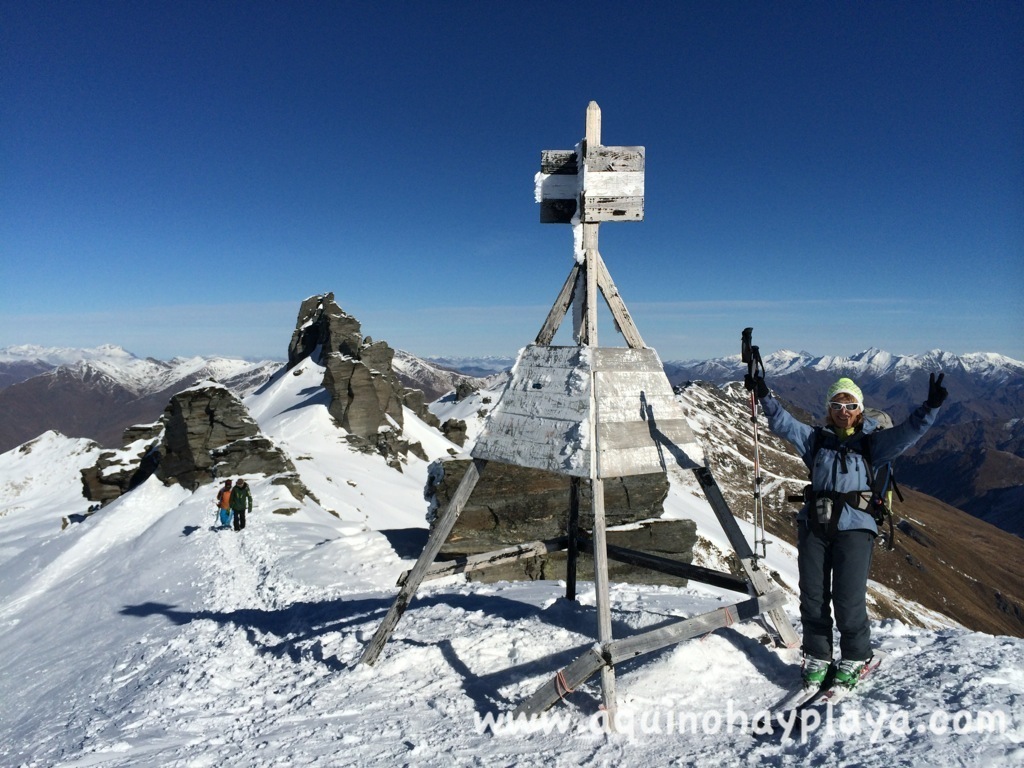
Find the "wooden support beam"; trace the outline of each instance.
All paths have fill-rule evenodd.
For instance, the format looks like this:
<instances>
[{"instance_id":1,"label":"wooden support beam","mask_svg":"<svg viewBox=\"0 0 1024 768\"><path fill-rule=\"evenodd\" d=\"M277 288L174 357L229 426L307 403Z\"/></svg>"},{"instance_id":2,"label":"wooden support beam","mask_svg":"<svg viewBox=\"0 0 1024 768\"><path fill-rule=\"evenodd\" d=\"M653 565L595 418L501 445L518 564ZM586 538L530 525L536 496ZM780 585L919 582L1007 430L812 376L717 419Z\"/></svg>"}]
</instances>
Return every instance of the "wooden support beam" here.
<instances>
[{"instance_id":1,"label":"wooden support beam","mask_svg":"<svg viewBox=\"0 0 1024 768\"><path fill-rule=\"evenodd\" d=\"M576 590L578 563L579 541L580 485L582 481L580 477L572 477L570 481L570 495L569 514L567 530L568 547L566 569L566 600L576 601Z\"/></svg>"},{"instance_id":2,"label":"wooden support beam","mask_svg":"<svg viewBox=\"0 0 1024 768\"><path fill-rule=\"evenodd\" d=\"M545 711L588 680L598 669L613 668L616 663L678 643L742 621L750 620L767 610L780 606L786 597L780 590L767 595L754 598L630 637L613 641L605 646L594 645L543 685L530 697L522 702L514 712L514 717L536 715Z\"/></svg>"},{"instance_id":3,"label":"wooden support beam","mask_svg":"<svg viewBox=\"0 0 1024 768\"><path fill-rule=\"evenodd\" d=\"M618 329L632 349L640 349L646 346L624 302L621 297L601 256L597 252L595 260L596 264L598 285L610 309Z\"/></svg>"},{"instance_id":4,"label":"wooden support beam","mask_svg":"<svg viewBox=\"0 0 1024 768\"><path fill-rule=\"evenodd\" d=\"M551 343L573 300L581 267L579 263L575 262L556 300L535 340L534 344L546 346Z\"/></svg>"},{"instance_id":5,"label":"wooden support beam","mask_svg":"<svg viewBox=\"0 0 1024 768\"><path fill-rule=\"evenodd\" d=\"M421 579L425 581L463 573L479 571L524 559L564 550L568 547L569 541L567 535L549 540L528 542L504 549L475 555L461 556L453 559L436 562L429 567ZM397 582L397 586L403 586L411 573L410 569L402 573Z\"/></svg>"},{"instance_id":6,"label":"wooden support beam","mask_svg":"<svg viewBox=\"0 0 1024 768\"><path fill-rule=\"evenodd\" d=\"M629 637L613 641L605 650L613 665L707 633L720 628L751 620L767 611L779 608L785 600L785 593L780 589L764 595L755 597L748 600Z\"/></svg>"},{"instance_id":7,"label":"wooden support beam","mask_svg":"<svg viewBox=\"0 0 1024 768\"><path fill-rule=\"evenodd\" d=\"M606 546L608 557L613 560L658 572L691 580L744 594L749 594L748 581L731 574L710 569L635 550L609 544ZM589 543L586 538L582 537L579 545L583 546Z\"/></svg>"},{"instance_id":8,"label":"wooden support beam","mask_svg":"<svg viewBox=\"0 0 1024 768\"><path fill-rule=\"evenodd\" d=\"M445 510L438 519L418 560L399 592L388 613L368 645L359 661L371 666L375 663L383 648L448 536L477 483L481 472L487 464L487 460L475 459L468 468Z\"/></svg>"},{"instance_id":9,"label":"wooden support beam","mask_svg":"<svg viewBox=\"0 0 1024 768\"><path fill-rule=\"evenodd\" d=\"M750 582L752 592L757 595L763 595L771 591L772 585L753 553L711 472L704 466L692 470L740 562L741 566ZM768 612L768 617L775 629L783 646L792 647L799 645L800 639L784 612L780 609Z\"/></svg>"},{"instance_id":10,"label":"wooden support beam","mask_svg":"<svg viewBox=\"0 0 1024 768\"><path fill-rule=\"evenodd\" d=\"M595 644L541 687L528 699L522 702L514 712L514 717L535 715L545 711L588 680L597 670L606 667L607 663L602 654L600 646Z\"/></svg>"}]
</instances>

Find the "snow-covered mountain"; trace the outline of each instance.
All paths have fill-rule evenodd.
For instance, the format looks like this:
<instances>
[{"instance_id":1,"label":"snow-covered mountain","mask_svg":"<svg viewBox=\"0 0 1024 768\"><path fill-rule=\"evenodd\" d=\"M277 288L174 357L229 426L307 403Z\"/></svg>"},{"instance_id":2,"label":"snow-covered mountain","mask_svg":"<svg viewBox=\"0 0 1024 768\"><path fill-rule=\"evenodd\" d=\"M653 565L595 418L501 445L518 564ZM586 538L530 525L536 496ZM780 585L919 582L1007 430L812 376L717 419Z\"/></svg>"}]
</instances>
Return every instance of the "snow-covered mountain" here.
<instances>
[{"instance_id":1,"label":"snow-covered mountain","mask_svg":"<svg viewBox=\"0 0 1024 768\"><path fill-rule=\"evenodd\" d=\"M0 349L0 367L18 363L31 363L45 365L52 369L62 368L82 378L101 376L138 397L182 386L182 382L189 382L206 378L222 381L243 381L249 376L262 380L270 369L280 367L280 361L262 361L256 362L220 357L176 357L169 361L162 361L151 358L140 358L116 345L105 345L91 349L68 348L47 348L31 345L20 345Z\"/></svg>"},{"instance_id":2,"label":"snow-covered mountain","mask_svg":"<svg viewBox=\"0 0 1024 768\"><path fill-rule=\"evenodd\" d=\"M118 445L123 428L133 423L153 421L159 416L170 394L206 379L220 381L241 396L248 393L282 365L275 361L254 362L220 357L180 357L167 361L138 357L118 346L107 345L91 349L47 348L27 345L0 349L0 377L12 383L0 389L0 412L6 416L0 423L0 450L6 450L51 429L79 437L87 437L109 446Z\"/></svg>"},{"instance_id":3,"label":"snow-covered mountain","mask_svg":"<svg viewBox=\"0 0 1024 768\"><path fill-rule=\"evenodd\" d=\"M952 376L964 374L997 384L1016 378L1024 377L1024 363L1000 354L983 352L958 355L938 350L916 355L895 355L882 350L872 348L848 357L836 356L816 356L809 353L781 350L762 355L767 377L787 376L804 370L864 378L878 378L893 376L898 381L905 381L919 372L945 371ZM721 382L742 379L747 367L738 354L712 360L670 361L665 364L667 370L675 372L676 381L684 370L689 377Z\"/></svg>"},{"instance_id":4,"label":"snow-covered mountain","mask_svg":"<svg viewBox=\"0 0 1024 768\"><path fill-rule=\"evenodd\" d=\"M474 387L486 386L492 373L486 376L470 375L460 370L454 370L433 359L423 359L402 350L396 350L393 362L393 368L404 385L408 387L422 390L428 402L439 398L446 393L455 390L462 382Z\"/></svg>"},{"instance_id":5,"label":"snow-covered mountain","mask_svg":"<svg viewBox=\"0 0 1024 768\"><path fill-rule=\"evenodd\" d=\"M508 370L515 362L515 358L499 356L455 357L431 356L424 359L432 364L468 375L483 378Z\"/></svg>"}]
</instances>

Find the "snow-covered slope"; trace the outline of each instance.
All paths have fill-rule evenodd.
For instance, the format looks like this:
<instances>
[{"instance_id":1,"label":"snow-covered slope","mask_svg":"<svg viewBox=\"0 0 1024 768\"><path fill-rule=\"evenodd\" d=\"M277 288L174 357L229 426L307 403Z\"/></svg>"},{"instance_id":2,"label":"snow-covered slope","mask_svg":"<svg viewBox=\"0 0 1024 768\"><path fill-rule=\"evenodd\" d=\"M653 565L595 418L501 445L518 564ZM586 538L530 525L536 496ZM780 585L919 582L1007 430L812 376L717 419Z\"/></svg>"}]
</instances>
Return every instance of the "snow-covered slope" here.
<instances>
[{"instance_id":1,"label":"snow-covered slope","mask_svg":"<svg viewBox=\"0 0 1024 768\"><path fill-rule=\"evenodd\" d=\"M394 581L425 541L424 461L411 456L400 474L378 457L352 452L329 418L318 366L306 361L245 399L262 430L286 450L317 499L298 501L269 478L250 476L255 505L244 532L213 530L213 486L192 493L151 480L87 518L75 474L94 459L89 444L52 434L0 456L0 765L122 766L555 765L895 765L1016 764L1024 760L1021 703L1024 698L1024 641L945 627L916 630L894 621L875 622L874 637L892 661L872 686L835 710L835 719L801 741L753 735L748 721L798 679L798 652L765 647L758 624L738 624L619 667L620 733L601 734L596 681L568 695L529 733L484 729L594 643L594 588L583 583L578 604L563 601L559 583L469 584L455 578L423 585L375 667L355 664L395 596ZM615 636L730 604L738 597L701 585L685 589L616 584L611 592ZM666 513L696 518L702 537L718 536L710 511L685 478L674 475ZM406 411L406 437L422 441L428 456L441 456L454 447ZM773 541L771 567L793 585L792 553ZM472 418L494 392L456 405Z\"/></svg>"}]
</instances>

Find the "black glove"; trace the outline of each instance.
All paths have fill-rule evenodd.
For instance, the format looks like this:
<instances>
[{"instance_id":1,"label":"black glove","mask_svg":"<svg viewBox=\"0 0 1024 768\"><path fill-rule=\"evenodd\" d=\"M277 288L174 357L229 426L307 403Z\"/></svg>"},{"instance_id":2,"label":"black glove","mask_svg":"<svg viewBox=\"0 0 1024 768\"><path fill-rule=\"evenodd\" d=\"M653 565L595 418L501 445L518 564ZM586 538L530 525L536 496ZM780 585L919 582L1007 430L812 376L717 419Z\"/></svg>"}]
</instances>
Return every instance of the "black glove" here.
<instances>
[{"instance_id":1,"label":"black glove","mask_svg":"<svg viewBox=\"0 0 1024 768\"><path fill-rule=\"evenodd\" d=\"M925 403L926 406L932 409L936 409L940 407L948 396L948 390L942 386L942 381L944 377L944 373L939 373L937 379L934 373L930 373L928 397Z\"/></svg>"},{"instance_id":2,"label":"black glove","mask_svg":"<svg viewBox=\"0 0 1024 768\"><path fill-rule=\"evenodd\" d=\"M753 391L758 399L762 399L770 395L770 391L763 376L757 375L746 374L744 378L744 386L749 391Z\"/></svg>"}]
</instances>

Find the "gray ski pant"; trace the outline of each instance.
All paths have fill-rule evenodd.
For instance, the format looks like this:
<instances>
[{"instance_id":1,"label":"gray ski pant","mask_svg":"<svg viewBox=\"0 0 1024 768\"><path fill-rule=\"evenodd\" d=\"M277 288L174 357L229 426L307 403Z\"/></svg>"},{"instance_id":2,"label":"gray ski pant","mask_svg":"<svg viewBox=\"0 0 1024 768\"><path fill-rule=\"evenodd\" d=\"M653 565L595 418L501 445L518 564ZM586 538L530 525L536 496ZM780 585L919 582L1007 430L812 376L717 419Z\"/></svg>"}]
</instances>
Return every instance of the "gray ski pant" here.
<instances>
[{"instance_id":1,"label":"gray ski pant","mask_svg":"<svg viewBox=\"0 0 1024 768\"><path fill-rule=\"evenodd\" d=\"M833 660L833 625L830 603L835 607L835 624L840 633L840 658L863 661L871 658L870 629L866 604L867 581L874 549L874 534L865 530L839 531L831 541L814 533L805 521L799 524L798 555L801 618L803 627L803 652L818 659Z\"/></svg>"}]
</instances>

